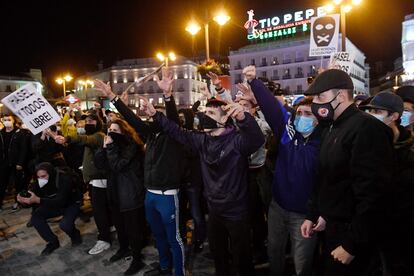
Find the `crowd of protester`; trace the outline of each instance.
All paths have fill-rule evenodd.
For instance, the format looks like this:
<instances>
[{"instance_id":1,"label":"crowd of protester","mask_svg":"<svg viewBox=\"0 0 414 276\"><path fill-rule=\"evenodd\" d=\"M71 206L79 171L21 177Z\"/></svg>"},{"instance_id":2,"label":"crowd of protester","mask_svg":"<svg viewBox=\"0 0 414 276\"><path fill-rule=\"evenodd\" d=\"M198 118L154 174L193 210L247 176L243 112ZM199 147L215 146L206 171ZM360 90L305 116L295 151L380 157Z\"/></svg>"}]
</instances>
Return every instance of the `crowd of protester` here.
<instances>
[{"instance_id":1,"label":"crowd of protester","mask_svg":"<svg viewBox=\"0 0 414 276\"><path fill-rule=\"evenodd\" d=\"M162 69L162 78L156 81L164 96L165 105L154 105L140 95L140 114L136 115L125 102L126 94L116 95L110 85L96 79L95 88L115 106L115 110L103 110L98 103L91 109L83 111L73 103L61 111L62 120L35 136L12 114L2 115L0 126L0 213L7 188L15 195L12 211L32 207L32 215L27 227L33 226L47 245L41 255L49 255L61 245L47 223L49 218L64 216L58 225L69 236L73 247L82 243L82 233L75 227L75 220L82 214L81 207L85 198L90 197L97 234L96 244L87 252L92 255L100 254L112 247L111 227L115 226L119 247L109 261L113 263L130 255L132 260L125 275L133 275L144 268L142 249L154 238L159 257L159 267L144 275L185 275L188 255L202 252L207 241L214 261L216 275L255 275L255 265L269 263L269 275L285 275L288 259L292 260L296 275L414 275L413 267L410 263L413 258L414 206L414 86L404 86L393 92L382 92L372 97L359 95L354 98L353 82L346 73L335 69L324 70L311 83L304 96L289 105L285 100L280 89L270 81L257 78L254 65L243 69L245 82L238 84L236 96L223 88L219 77L213 73L207 74L214 89L199 87L205 107L198 101L192 107L178 110L172 89L173 78L167 67ZM186 235L191 228L192 236Z\"/></svg>"}]
</instances>

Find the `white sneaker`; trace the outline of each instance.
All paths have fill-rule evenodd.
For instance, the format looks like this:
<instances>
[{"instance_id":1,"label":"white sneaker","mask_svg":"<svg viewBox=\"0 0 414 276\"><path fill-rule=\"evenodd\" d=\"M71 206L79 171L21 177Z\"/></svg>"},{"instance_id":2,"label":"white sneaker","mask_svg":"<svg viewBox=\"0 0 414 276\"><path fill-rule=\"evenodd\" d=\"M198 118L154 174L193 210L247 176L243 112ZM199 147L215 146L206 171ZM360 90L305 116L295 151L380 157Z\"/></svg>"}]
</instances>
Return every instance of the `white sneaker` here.
<instances>
[{"instance_id":1,"label":"white sneaker","mask_svg":"<svg viewBox=\"0 0 414 276\"><path fill-rule=\"evenodd\" d=\"M89 250L88 254L93 255L99 254L108 249L111 247L110 243L100 240L99 239L93 248Z\"/></svg>"}]
</instances>

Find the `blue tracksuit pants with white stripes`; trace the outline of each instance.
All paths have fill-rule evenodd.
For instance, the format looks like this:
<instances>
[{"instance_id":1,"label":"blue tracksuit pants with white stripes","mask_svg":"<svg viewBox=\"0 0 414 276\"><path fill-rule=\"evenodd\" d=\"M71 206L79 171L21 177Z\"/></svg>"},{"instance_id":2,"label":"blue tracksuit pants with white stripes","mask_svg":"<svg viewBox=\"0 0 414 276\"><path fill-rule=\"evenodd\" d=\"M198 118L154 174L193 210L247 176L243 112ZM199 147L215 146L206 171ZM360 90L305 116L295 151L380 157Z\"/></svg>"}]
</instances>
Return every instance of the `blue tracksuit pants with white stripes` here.
<instances>
[{"instance_id":1,"label":"blue tracksuit pants with white stripes","mask_svg":"<svg viewBox=\"0 0 414 276\"><path fill-rule=\"evenodd\" d=\"M171 267L171 254L173 263L174 276L184 276L184 247L179 230L179 208L178 195L160 195L147 191L145 199L145 206L146 218L156 239L156 245L159 255L161 269L166 269Z\"/></svg>"}]
</instances>

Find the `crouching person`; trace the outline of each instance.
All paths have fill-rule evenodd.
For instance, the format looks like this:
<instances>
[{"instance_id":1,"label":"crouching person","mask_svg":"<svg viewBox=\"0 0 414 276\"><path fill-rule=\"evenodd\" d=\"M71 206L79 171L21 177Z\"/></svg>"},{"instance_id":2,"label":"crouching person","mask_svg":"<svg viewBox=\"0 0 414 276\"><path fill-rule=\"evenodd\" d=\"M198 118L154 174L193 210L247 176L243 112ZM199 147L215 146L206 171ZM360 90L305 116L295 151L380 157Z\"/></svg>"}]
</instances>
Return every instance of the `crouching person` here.
<instances>
[{"instance_id":1,"label":"crouching person","mask_svg":"<svg viewBox=\"0 0 414 276\"><path fill-rule=\"evenodd\" d=\"M55 168L49 163L45 162L40 164L35 168L35 173L38 180L33 190L28 192L23 191L17 196L17 200L23 204L37 206L32 214L31 222L39 234L47 243L47 244L41 255L49 255L60 246L58 238L51 230L46 219L63 215L63 218L58 226L71 238L73 247L82 243L80 232L75 226L74 222L77 217L80 210L80 204L81 196L73 177L69 170L64 170Z\"/></svg>"}]
</instances>

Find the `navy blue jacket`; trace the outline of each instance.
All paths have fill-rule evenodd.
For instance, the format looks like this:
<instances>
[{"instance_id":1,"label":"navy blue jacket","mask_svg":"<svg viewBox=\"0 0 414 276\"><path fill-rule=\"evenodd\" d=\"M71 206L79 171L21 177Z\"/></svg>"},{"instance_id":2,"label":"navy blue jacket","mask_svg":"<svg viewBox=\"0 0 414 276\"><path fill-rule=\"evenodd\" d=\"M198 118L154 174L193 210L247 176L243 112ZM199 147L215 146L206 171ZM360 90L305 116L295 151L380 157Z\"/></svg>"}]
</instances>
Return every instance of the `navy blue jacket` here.
<instances>
[{"instance_id":1,"label":"navy blue jacket","mask_svg":"<svg viewBox=\"0 0 414 276\"><path fill-rule=\"evenodd\" d=\"M300 133L296 131L293 125L292 119L285 110L273 96L260 80L255 79L250 82L251 88L264 115L266 120L277 138L280 142L272 186L273 199L284 209L289 211L306 214L307 210L307 205L311 195L316 178L318 169L318 160L320 141L319 131L315 130L311 136L304 138Z\"/></svg>"},{"instance_id":2,"label":"navy blue jacket","mask_svg":"<svg viewBox=\"0 0 414 276\"><path fill-rule=\"evenodd\" d=\"M248 211L248 186L247 182L248 162L248 157L262 146L264 142L264 137L255 119L249 114L245 112L245 119L236 123L239 125L239 131L233 128L228 128L225 133L219 136L212 136L204 133L200 133L183 130L175 123L169 120L161 113L157 112L153 119L160 125L164 132L174 139L183 144L190 146L199 153L200 158L202 175L204 186L204 193L208 203L210 212L225 219L238 220L246 218Z\"/></svg>"}]
</instances>

